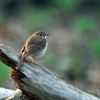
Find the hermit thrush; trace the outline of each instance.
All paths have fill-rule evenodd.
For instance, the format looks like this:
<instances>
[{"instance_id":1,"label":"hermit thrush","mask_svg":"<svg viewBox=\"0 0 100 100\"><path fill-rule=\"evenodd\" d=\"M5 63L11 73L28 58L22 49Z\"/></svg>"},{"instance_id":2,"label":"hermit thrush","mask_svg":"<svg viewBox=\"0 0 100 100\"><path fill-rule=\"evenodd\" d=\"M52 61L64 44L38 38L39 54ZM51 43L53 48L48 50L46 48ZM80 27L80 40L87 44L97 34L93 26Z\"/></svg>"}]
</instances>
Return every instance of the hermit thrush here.
<instances>
[{"instance_id":1,"label":"hermit thrush","mask_svg":"<svg viewBox=\"0 0 100 100\"><path fill-rule=\"evenodd\" d=\"M35 64L39 65L36 60L38 58L43 56L46 52L48 46L48 42L46 36L49 34L44 32L38 31L36 32L34 32L26 41L21 51L20 58L20 60L16 68L18 69L19 68L21 64L24 64L22 63L26 60L24 59L31 58L32 63Z\"/></svg>"}]
</instances>

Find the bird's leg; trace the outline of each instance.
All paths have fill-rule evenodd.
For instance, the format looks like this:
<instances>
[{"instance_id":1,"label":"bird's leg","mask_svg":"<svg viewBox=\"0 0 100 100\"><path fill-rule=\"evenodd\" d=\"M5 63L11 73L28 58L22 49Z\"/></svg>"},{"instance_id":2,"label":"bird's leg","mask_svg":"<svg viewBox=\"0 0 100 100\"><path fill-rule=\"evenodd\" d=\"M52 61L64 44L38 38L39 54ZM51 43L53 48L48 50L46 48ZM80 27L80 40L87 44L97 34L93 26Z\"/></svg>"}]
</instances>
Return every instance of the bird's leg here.
<instances>
[{"instance_id":1,"label":"bird's leg","mask_svg":"<svg viewBox=\"0 0 100 100\"><path fill-rule=\"evenodd\" d=\"M19 62L16 67L16 69L19 69L20 67L24 62L27 55L27 53L23 53L25 54L19 56L20 61Z\"/></svg>"},{"instance_id":2,"label":"bird's leg","mask_svg":"<svg viewBox=\"0 0 100 100\"><path fill-rule=\"evenodd\" d=\"M18 64L17 63L16 69L19 69L22 64L24 63L23 59L22 58Z\"/></svg>"},{"instance_id":3,"label":"bird's leg","mask_svg":"<svg viewBox=\"0 0 100 100\"><path fill-rule=\"evenodd\" d=\"M42 64L41 64L36 61L36 59L32 58L32 63L41 67L42 67Z\"/></svg>"},{"instance_id":4,"label":"bird's leg","mask_svg":"<svg viewBox=\"0 0 100 100\"><path fill-rule=\"evenodd\" d=\"M19 69L20 67L24 62L23 58L24 57L20 58L20 60L16 67L16 69Z\"/></svg>"}]
</instances>

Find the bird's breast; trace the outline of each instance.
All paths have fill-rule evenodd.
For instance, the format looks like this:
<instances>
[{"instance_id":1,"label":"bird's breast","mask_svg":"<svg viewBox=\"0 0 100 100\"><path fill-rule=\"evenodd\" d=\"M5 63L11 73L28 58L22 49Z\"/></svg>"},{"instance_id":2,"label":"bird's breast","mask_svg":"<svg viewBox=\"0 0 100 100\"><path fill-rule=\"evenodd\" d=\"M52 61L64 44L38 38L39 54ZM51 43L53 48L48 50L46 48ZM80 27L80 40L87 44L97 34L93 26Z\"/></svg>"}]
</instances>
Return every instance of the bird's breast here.
<instances>
[{"instance_id":1,"label":"bird's breast","mask_svg":"<svg viewBox=\"0 0 100 100\"><path fill-rule=\"evenodd\" d=\"M48 47L48 42L46 42L45 47L44 45L44 49L43 47L39 52L36 53L38 53L37 56L39 58L45 55L46 52Z\"/></svg>"}]
</instances>

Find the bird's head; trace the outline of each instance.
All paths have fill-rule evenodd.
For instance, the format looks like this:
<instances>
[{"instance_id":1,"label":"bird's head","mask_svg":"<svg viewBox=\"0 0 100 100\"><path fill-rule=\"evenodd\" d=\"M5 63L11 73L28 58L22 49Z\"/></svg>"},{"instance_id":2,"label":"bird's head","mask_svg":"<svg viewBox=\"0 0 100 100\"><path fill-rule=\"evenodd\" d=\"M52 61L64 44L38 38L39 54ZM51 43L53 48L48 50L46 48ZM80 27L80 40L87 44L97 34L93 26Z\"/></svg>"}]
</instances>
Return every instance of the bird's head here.
<instances>
[{"instance_id":1,"label":"bird's head","mask_svg":"<svg viewBox=\"0 0 100 100\"><path fill-rule=\"evenodd\" d=\"M33 34L35 35L39 38L42 39L46 39L46 36L49 35L48 33L40 31L38 31Z\"/></svg>"}]
</instances>

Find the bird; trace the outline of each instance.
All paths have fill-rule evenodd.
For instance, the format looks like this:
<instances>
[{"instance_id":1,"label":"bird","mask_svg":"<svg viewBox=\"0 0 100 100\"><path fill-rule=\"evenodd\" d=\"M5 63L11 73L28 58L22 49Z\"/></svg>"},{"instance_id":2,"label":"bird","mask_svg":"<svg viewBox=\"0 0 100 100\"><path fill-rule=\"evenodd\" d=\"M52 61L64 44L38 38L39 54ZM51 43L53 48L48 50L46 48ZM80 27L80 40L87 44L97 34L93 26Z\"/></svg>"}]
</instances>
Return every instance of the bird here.
<instances>
[{"instance_id":1,"label":"bird","mask_svg":"<svg viewBox=\"0 0 100 100\"><path fill-rule=\"evenodd\" d=\"M34 64L41 66L36 60L37 59L45 55L46 51L47 51L48 43L47 37L48 33L41 31L37 31L35 32L30 36L29 37L26 41L23 46L19 57L20 59L19 63L17 65L16 69L19 69L20 65L22 65L25 61L26 59L31 58L31 62Z\"/></svg>"}]
</instances>

